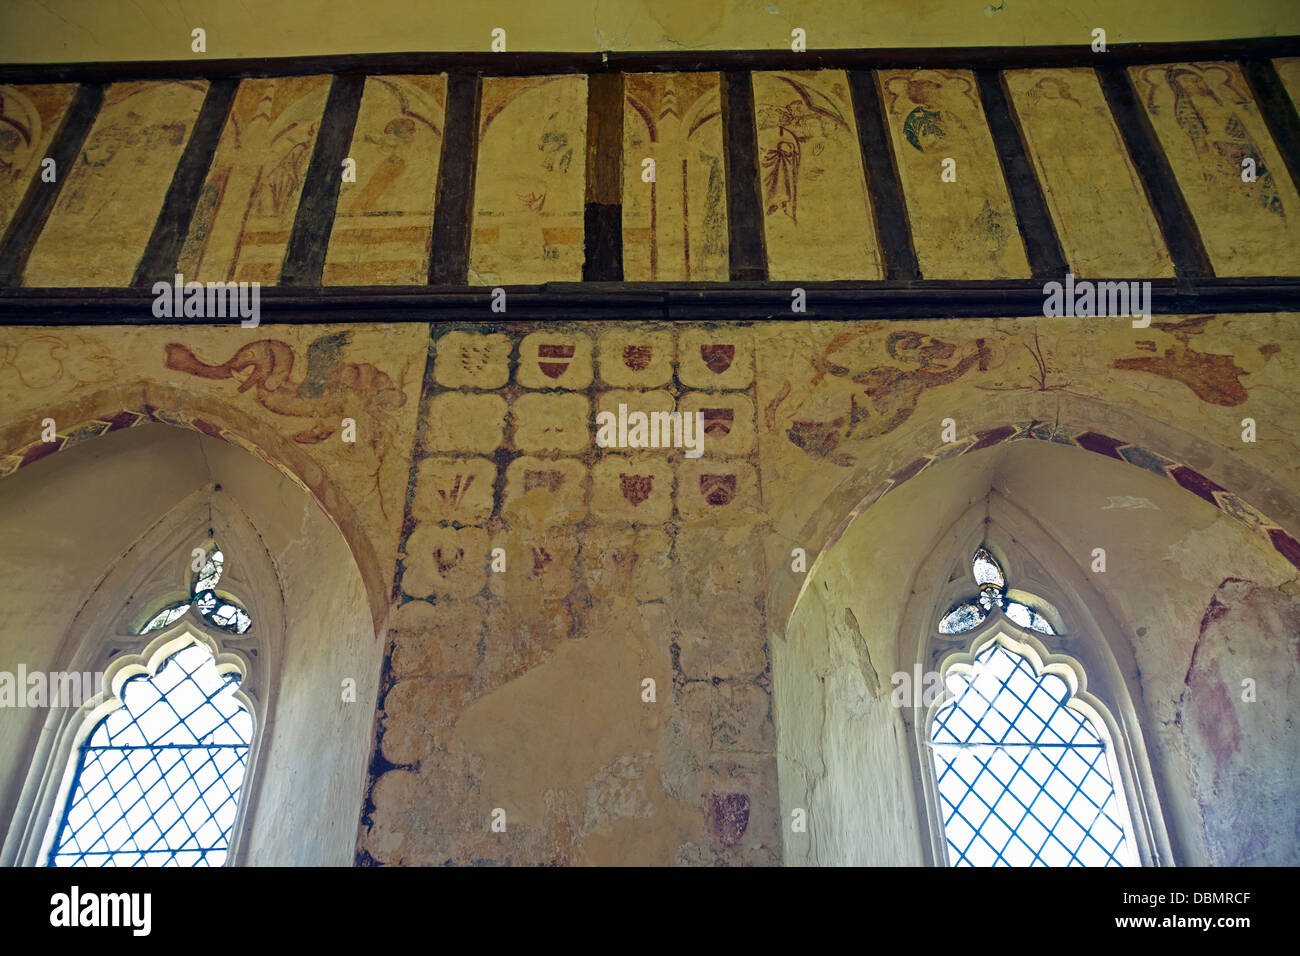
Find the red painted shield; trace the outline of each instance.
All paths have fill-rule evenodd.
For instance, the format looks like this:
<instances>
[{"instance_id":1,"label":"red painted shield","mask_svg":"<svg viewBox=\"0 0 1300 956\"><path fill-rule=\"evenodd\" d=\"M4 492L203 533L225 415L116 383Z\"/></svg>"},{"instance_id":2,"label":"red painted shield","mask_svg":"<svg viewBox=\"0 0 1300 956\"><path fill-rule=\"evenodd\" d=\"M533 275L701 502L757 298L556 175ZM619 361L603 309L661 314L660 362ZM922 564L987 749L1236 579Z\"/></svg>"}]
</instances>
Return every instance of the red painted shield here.
<instances>
[{"instance_id":1,"label":"red painted shield","mask_svg":"<svg viewBox=\"0 0 1300 956\"><path fill-rule=\"evenodd\" d=\"M631 503L636 506L647 500L652 491L653 481L653 475L638 475L620 474L620 483L623 496Z\"/></svg>"},{"instance_id":2,"label":"red painted shield","mask_svg":"<svg viewBox=\"0 0 1300 956\"><path fill-rule=\"evenodd\" d=\"M704 433L711 435L716 434L724 436L729 434L734 417L734 410L729 408L703 408L701 410L704 426Z\"/></svg>"},{"instance_id":3,"label":"red painted shield","mask_svg":"<svg viewBox=\"0 0 1300 956\"><path fill-rule=\"evenodd\" d=\"M725 475L715 474L701 474L700 479L700 490L710 505L724 505L731 501L734 495L736 487L736 476L732 474Z\"/></svg>"},{"instance_id":4,"label":"red painted shield","mask_svg":"<svg viewBox=\"0 0 1300 956\"><path fill-rule=\"evenodd\" d=\"M623 359L625 366L634 371L643 371L650 364L653 354L653 350L651 346L628 345L623 348Z\"/></svg>"},{"instance_id":5,"label":"red painted shield","mask_svg":"<svg viewBox=\"0 0 1300 956\"><path fill-rule=\"evenodd\" d=\"M723 846L733 846L742 838L747 828L750 812L750 797L745 793L710 793L709 798L709 826L716 840Z\"/></svg>"},{"instance_id":6,"label":"red painted shield","mask_svg":"<svg viewBox=\"0 0 1300 956\"><path fill-rule=\"evenodd\" d=\"M707 367L716 374L720 374L729 368L734 358L735 349L734 345L700 345L701 357Z\"/></svg>"},{"instance_id":7,"label":"red painted shield","mask_svg":"<svg viewBox=\"0 0 1300 956\"><path fill-rule=\"evenodd\" d=\"M539 366L542 373L553 379L557 379L566 371L575 352L575 347L571 345L540 345L538 349ZM547 359L563 359L566 361L544 361Z\"/></svg>"}]
</instances>

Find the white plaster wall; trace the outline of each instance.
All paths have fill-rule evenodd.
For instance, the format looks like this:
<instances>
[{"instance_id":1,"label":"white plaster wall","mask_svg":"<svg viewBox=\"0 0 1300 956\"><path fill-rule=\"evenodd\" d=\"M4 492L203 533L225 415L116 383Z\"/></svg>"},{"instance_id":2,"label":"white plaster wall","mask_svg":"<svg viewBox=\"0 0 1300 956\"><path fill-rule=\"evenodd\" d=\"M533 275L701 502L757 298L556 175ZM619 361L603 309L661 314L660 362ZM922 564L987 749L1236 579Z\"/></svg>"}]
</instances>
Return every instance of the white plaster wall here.
<instances>
[{"instance_id":1,"label":"white plaster wall","mask_svg":"<svg viewBox=\"0 0 1300 956\"><path fill-rule=\"evenodd\" d=\"M883 507L869 508L813 567L785 635L773 635L772 645L782 818L788 822L796 806L809 810L808 834L786 833L786 864L833 865L921 865L924 861L909 749L913 746L900 710L890 703L892 673L912 668L899 660L896 636L917 567L939 535L986 492L995 460L973 455L957 460L941 482L924 473L885 498Z\"/></svg>"},{"instance_id":2,"label":"white plaster wall","mask_svg":"<svg viewBox=\"0 0 1300 956\"><path fill-rule=\"evenodd\" d=\"M999 472L997 487L1043 521L1085 570L1094 547L1106 549L1107 573L1094 575L1100 594L1120 623L1133 654L1144 711L1144 736L1159 780L1166 822L1180 850L1180 864L1201 865L1296 864L1300 803L1295 797L1300 768L1293 729L1298 677L1296 599L1300 586L1295 569L1244 525L1166 479L1128 465L1058 447L1044 447L1031 464L1023 456ZM1220 622L1227 631L1220 642L1202 634L1202 623L1216 595L1231 604L1220 588L1231 580L1249 583L1256 592L1239 596L1259 613L1237 609ZM1223 735L1191 718L1208 707L1208 695L1221 698L1205 725L1233 724ZM1241 700L1240 679L1255 678L1260 696L1254 704ZM1214 668L1215 680L1199 684L1192 672L1194 658L1198 669Z\"/></svg>"},{"instance_id":3,"label":"white plaster wall","mask_svg":"<svg viewBox=\"0 0 1300 956\"><path fill-rule=\"evenodd\" d=\"M382 660L382 642L375 637L359 572L344 539L315 503L289 479L240 449L196 433L147 424L97 439L33 464L0 482L0 591L6 595L6 614L0 621L0 669L60 670L62 656L71 654L64 637L72 620L111 566L161 518L197 490L217 483L226 507L242 511L260 535L283 587L286 627L283 643L266 651L279 660L279 687L270 689L268 717L246 847L249 864L348 865L352 864ZM7 834L45 712L0 707L0 837ZM342 701L343 678L356 680L356 702ZM230 552L227 564L237 563L240 555Z\"/></svg>"},{"instance_id":4,"label":"white plaster wall","mask_svg":"<svg viewBox=\"0 0 1300 956\"><path fill-rule=\"evenodd\" d=\"M373 743L373 726L383 647L375 638L362 582L345 543L317 508L303 515L304 535L278 553L277 566L288 569L286 591L288 618L283 677L279 689L269 748L264 753L263 783L254 818L248 863L255 865L352 865L367 765ZM344 702L341 684L346 677L356 681L355 702Z\"/></svg>"},{"instance_id":5,"label":"white plaster wall","mask_svg":"<svg viewBox=\"0 0 1300 956\"><path fill-rule=\"evenodd\" d=\"M138 429L80 445L33 464L0 481L0 591L5 605L0 620L0 670L15 673L21 663L30 672L63 669L58 657L69 625L109 568L158 517L177 504L206 479L202 463L195 453L197 436L191 437L188 454L156 456L147 453L156 437ZM46 710L0 707L0 837L6 832L23 784L35 739L45 721Z\"/></svg>"},{"instance_id":6,"label":"white plaster wall","mask_svg":"<svg viewBox=\"0 0 1300 956\"><path fill-rule=\"evenodd\" d=\"M1299 585L1294 569L1244 525L1168 480L1124 463L1054 444L1024 443L962 456L917 476L864 512L814 564L785 632L772 637L782 819L797 807L809 808L809 833L785 835L787 864L918 863L922 861L908 749L915 745L889 700L889 673L911 667L898 656L899 615L912 590L917 569L929 551L951 546L943 532L992 487L1031 515L1076 564L1119 633L1107 635L1117 679L1125 684L1143 735L1176 863L1189 864L1295 863L1299 824L1295 781L1300 778L1293 691L1300 679L1296 646L1300 639ZM1259 700L1248 704L1239 693L1243 675L1257 680ZM1107 572L1091 572L1092 551L1106 549ZM859 624L861 642L844 616L847 607ZM874 680L865 664L864 647L869 651Z\"/></svg>"}]
</instances>

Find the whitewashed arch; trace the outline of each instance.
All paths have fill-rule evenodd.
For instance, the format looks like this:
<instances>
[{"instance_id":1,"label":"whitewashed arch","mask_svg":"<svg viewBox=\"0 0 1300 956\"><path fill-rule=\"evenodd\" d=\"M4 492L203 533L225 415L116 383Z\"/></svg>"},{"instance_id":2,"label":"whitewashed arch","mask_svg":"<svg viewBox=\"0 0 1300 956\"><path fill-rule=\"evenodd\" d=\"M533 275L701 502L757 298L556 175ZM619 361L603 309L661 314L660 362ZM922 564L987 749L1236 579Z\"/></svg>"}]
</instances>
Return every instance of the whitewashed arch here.
<instances>
[{"instance_id":1,"label":"whitewashed arch","mask_svg":"<svg viewBox=\"0 0 1300 956\"><path fill-rule=\"evenodd\" d=\"M228 498L209 488L199 489L157 521L104 576L74 619L58 657L70 671L103 673L103 690L80 706L52 706L43 725L0 859L6 865L44 866L58 832L80 760L80 748L102 720L122 705L122 689L127 679L142 674L154 675L168 658L195 643L211 652L219 672L240 674L240 685L234 697L253 719L253 734L226 865L243 863L245 843L262 776L259 756L269 744L273 720L272 700L279 680L285 621L282 590L275 566L251 523ZM189 595L191 551L216 539L227 557L222 590L236 595L253 619L245 634L228 633L210 625L192 608L167 627L141 635L142 626L159 608Z\"/></svg>"},{"instance_id":2,"label":"whitewashed arch","mask_svg":"<svg viewBox=\"0 0 1300 956\"><path fill-rule=\"evenodd\" d=\"M968 671L975 658L994 641L1028 660L1037 674L1059 675L1071 689L1070 705L1107 739L1107 757L1116 794L1131 825L1130 835L1142 866L1173 865L1174 856L1133 698L1141 694L1132 649L1103 597L1062 547L1028 514L993 490L986 499L972 504L920 566L899 635L900 662L910 662L910 672L937 673L942 688L950 670ZM1009 596L1045 611L1058 633L1049 635L1023 628L995 607L978 627L960 634L940 634L938 622L951 607L974 589L970 571L972 554L982 545L991 551L1006 573ZM948 866L948 855L929 740L933 717L952 699L946 689L934 701L903 710L904 721L915 743L911 749L918 819L923 822L925 859L931 865Z\"/></svg>"}]
</instances>

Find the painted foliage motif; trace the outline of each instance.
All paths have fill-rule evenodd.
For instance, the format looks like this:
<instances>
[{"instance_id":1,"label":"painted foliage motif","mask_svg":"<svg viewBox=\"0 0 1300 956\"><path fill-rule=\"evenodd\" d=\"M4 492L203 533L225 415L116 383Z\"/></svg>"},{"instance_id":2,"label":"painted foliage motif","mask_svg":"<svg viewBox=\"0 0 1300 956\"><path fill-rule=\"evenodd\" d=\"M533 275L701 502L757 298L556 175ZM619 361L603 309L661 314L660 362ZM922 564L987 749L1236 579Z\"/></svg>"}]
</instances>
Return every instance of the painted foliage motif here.
<instances>
[{"instance_id":1,"label":"painted foliage motif","mask_svg":"<svg viewBox=\"0 0 1300 956\"><path fill-rule=\"evenodd\" d=\"M1095 73L1091 69L1011 70L1004 74L1036 174L1057 230L1067 262L1076 275L1127 277L1172 277L1172 263L1146 199L1144 189L1109 110Z\"/></svg>"},{"instance_id":2,"label":"painted foliage motif","mask_svg":"<svg viewBox=\"0 0 1300 956\"><path fill-rule=\"evenodd\" d=\"M580 280L584 261L583 226L585 191L586 87L585 76L556 76L548 77L491 77L483 79L480 112L478 167L476 172L469 283L475 285Z\"/></svg>"},{"instance_id":3,"label":"painted foliage motif","mask_svg":"<svg viewBox=\"0 0 1300 956\"><path fill-rule=\"evenodd\" d=\"M25 389L41 390L60 385L78 387L111 383L117 380L121 370L121 363L99 343L80 335L74 330L51 329L38 331L0 345L0 378L12 378Z\"/></svg>"},{"instance_id":4,"label":"painted foliage motif","mask_svg":"<svg viewBox=\"0 0 1300 956\"><path fill-rule=\"evenodd\" d=\"M367 77L348 157L356 162L356 181L342 183L322 279L326 285L424 284L428 276L434 205L442 149L446 75L431 76L379 76Z\"/></svg>"},{"instance_id":5,"label":"painted foliage motif","mask_svg":"<svg viewBox=\"0 0 1300 956\"><path fill-rule=\"evenodd\" d=\"M75 85L0 86L0 236L6 230L30 184L40 173L41 162L46 155L55 133L66 115L76 90Z\"/></svg>"},{"instance_id":6,"label":"painted foliage motif","mask_svg":"<svg viewBox=\"0 0 1300 956\"><path fill-rule=\"evenodd\" d=\"M170 183L203 102L208 83L199 81L121 82L108 87L98 115L29 258L22 282L29 286L124 286L129 285L155 225Z\"/></svg>"},{"instance_id":7,"label":"painted foliage motif","mask_svg":"<svg viewBox=\"0 0 1300 956\"><path fill-rule=\"evenodd\" d=\"M726 281L729 277L725 179L720 108L720 79L717 73L662 74L628 74L625 79L623 221L624 277L629 281ZM647 183L642 178L644 159L655 160L655 178Z\"/></svg>"},{"instance_id":8,"label":"painted foliage motif","mask_svg":"<svg viewBox=\"0 0 1300 956\"><path fill-rule=\"evenodd\" d=\"M176 267L188 280L277 282L329 89L329 76L245 79L239 86Z\"/></svg>"},{"instance_id":9,"label":"painted foliage motif","mask_svg":"<svg viewBox=\"0 0 1300 956\"><path fill-rule=\"evenodd\" d=\"M953 70L880 71L878 74L920 267L923 278L962 279L1028 277L1029 269L999 161L980 106L973 73ZM942 178L945 159L955 160L955 180L946 182Z\"/></svg>"},{"instance_id":10,"label":"painted foliage motif","mask_svg":"<svg viewBox=\"0 0 1300 956\"><path fill-rule=\"evenodd\" d=\"M1218 275L1295 275L1300 273L1300 234L1296 222L1300 199L1236 63L1168 64L1130 67L1130 74L1197 223L1212 265ZM1243 180L1243 159L1254 161L1255 181Z\"/></svg>"},{"instance_id":11,"label":"painted foliage motif","mask_svg":"<svg viewBox=\"0 0 1300 956\"><path fill-rule=\"evenodd\" d=\"M793 73L753 73L753 81L769 276L774 279L883 279L865 183L860 146L846 76L842 70Z\"/></svg>"}]
</instances>

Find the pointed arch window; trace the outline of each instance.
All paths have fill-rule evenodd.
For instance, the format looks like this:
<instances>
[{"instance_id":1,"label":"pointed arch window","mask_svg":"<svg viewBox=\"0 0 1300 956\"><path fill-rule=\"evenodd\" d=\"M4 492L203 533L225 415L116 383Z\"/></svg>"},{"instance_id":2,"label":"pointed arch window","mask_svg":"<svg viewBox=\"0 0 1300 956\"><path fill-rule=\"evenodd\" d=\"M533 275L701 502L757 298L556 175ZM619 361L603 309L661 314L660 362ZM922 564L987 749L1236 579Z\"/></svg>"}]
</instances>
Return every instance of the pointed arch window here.
<instances>
[{"instance_id":1,"label":"pointed arch window","mask_svg":"<svg viewBox=\"0 0 1300 956\"><path fill-rule=\"evenodd\" d=\"M969 650L949 657L940 673L945 696L931 708L926 737L947 862L955 866L1126 866L1140 863L1109 722L1100 702L1085 695L1083 668L1069 656L1048 654L1038 635L1060 637L1060 616L1054 607L1035 595L1009 591L1002 567L987 548L980 546L970 560L976 593L952 606L941 618L937 629L942 638L972 633Z\"/></svg>"},{"instance_id":2,"label":"pointed arch window","mask_svg":"<svg viewBox=\"0 0 1300 956\"><path fill-rule=\"evenodd\" d=\"M80 763L49 862L53 866L221 866L226 860L248 760L253 728L252 716L233 695L242 675L236 669L219 667L210 650L199 642L192 642L165 657L155 672L129 677L120 691L121 705L99 721L80 750Z\"/></svg>"},{"instance_id":3,"label":"pointed arch window","mask_svg":"<svg viewBox=\"0 0 1300 956\"><path fill-rule=\"evenodd\" d=\"M51 866L222 866L230 853L254 737L254 713L240 691L248 661L239 653L221 653L217 634L241 637L250 629L253 619L234 596L218 589L226 557L214 540L204 549L195 549L190 599L165 606L134 631L150 641L142 654L117 664L111 694L88 714L70 769L71 780L46 861ZM197 616L185 617L192 607Z\"/></svg>"}]
</instances>

